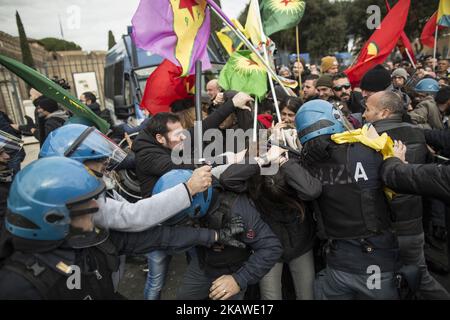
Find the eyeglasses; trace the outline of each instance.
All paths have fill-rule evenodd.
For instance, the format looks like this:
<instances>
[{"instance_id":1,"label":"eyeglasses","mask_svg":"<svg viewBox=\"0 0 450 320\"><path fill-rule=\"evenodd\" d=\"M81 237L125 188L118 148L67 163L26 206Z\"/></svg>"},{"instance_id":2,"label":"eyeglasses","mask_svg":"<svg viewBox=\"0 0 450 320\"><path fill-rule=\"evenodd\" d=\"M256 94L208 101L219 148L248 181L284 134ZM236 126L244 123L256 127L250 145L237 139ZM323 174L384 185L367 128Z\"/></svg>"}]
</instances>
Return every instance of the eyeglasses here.
<instances>
[{"instance_id":1,"label":"eyeglasses","mask_svg":"<svg viewBox=\"0 0 450 320\"><path fill-rule=\"evenodd\" d=\"M351 85L349 84L343 84L345 85L337 86L333 87L333 90L336 91L341 91L343 89L350 89L351 87Z\"/></svg>"}]
</instances>

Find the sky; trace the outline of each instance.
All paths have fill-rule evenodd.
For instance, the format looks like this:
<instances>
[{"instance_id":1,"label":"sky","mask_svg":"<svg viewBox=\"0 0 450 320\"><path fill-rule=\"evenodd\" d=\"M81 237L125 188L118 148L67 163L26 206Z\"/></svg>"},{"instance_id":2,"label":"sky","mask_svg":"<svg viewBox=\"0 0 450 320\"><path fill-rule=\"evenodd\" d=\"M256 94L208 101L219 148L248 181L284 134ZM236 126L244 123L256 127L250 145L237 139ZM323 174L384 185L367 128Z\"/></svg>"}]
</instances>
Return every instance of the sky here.
<instances>
[{"instance_id":1,"label":"sky","mask_svg":"<svg viewBox=\"0 0 450 320\"><path fill-rule=\"evenodd\" d=\"M21 17L27 37L35 39L41 39L47 37L61 38L60 20L65 40L74 42L81 46L84 51L101 50L107 50L107 32L111 29L117 41L122 34L126 33L126 27L131 24L131 19L139 4L139 0L0 0L0 30L14 36L18 35L14 12L18 11ZM237 17L250 0L221 0L223 10L231 17Z\"/></svg>"}]
</instances>

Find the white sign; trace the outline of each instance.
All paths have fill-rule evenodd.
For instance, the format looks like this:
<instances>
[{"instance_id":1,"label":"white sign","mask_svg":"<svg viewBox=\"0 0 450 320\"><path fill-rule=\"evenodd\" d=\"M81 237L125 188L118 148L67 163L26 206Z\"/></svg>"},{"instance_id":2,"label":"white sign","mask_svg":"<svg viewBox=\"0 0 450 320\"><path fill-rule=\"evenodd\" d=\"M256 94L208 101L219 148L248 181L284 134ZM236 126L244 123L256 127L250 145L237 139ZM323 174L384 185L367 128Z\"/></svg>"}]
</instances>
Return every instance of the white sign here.
<instances>
[{"instance_id":1,"label":"white sign","mask_svg":"<svg viewBox=\"0 0 450 320\"><path fill-rule=\"evenodd\" d=\"M95 72L87 72L83 73L73 73L73 75L77 97L78 99L85 92L92 92L97 98L98 100L99 96L99 92L98 89L96 76Z\"/></svg>"}]
</instances>

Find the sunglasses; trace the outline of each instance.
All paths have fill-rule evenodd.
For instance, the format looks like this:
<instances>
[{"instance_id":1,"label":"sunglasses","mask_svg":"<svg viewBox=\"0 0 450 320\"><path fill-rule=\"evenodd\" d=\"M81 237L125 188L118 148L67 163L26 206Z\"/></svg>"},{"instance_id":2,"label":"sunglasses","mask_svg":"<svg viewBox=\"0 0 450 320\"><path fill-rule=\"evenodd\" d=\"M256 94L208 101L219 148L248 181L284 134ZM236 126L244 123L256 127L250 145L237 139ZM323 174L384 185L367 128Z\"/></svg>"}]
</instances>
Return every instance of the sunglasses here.
<instances>
[{"instance_id":1,"label":"sunglasses","mask_svg":"<svg viewBox=\"0 0 450 320\"><path fill-rule=\"evenodd\" d=\"M337 91L341 91L343 89L350 89L351 87L351 85L349 84L343 84L345 85L337 86L333 87L333 90Z\"/></svg>"}]
</instances>

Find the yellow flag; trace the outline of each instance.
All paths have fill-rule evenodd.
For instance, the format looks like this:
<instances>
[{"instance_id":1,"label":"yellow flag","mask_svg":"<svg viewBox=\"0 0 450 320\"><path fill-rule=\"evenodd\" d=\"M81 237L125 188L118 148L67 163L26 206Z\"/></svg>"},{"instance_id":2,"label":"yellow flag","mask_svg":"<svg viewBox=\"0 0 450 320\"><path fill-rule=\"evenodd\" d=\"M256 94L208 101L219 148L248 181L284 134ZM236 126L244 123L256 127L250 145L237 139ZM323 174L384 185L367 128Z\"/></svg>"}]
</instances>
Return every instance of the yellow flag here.
<instances>
[{"instance_id":1,"label":"yellow flag","mask_svg":"<svg viewBox=\"0 0 450 320\"><path fill-rule=\"evenodd\" d=\"M261 43L266 43L267 39L262 29L262 25L259 7L258 0L251 0L248 12L247 19L245 26L245 30L249 35L252 43L257 47L259 47Z\"/></svg>"},{"instance_id":2,"label":"yellow flag","mask_svg":"<svg viewBox=\"0 0 450 320\"><path fill-rule=\"evenodd\" d=\"M217 37L224 47L229 55L236 51L241 49L244 44L240 38L228 27L226 27L216 32ZM244 28L237 19L231 19L231 20L238 30L239 29L246 38L250 38L249 37Z\"/></svg>"},{"instance_id":3,"label":"yellow flag","mask_svg":"<svg viewBox=\"0 0 450 320\"><path fill-rule=\"evenodd\" d=\"M178 39L175 50L175 56L179 62L183 70L183 74L180 76L185 76L189 71L191 67L192 50L193 50L194 43L193 39L197 39L197 35L205 20L205 9L207 4L205 0L202 0L198 2L181 0L170 0L170 1L174 15L174 30Z\"/></svg>"},{"instance_id":4,"label":"yellow flag","mask_svg":"<svg viewBox=\"0 0 450 320\"><path fill-rule=\"evenodd\" d=\"M342 133L335 134L331 136L332 141L338 144L349 143L354 143L359 142L379 152L383 155L383 160L394 156L393 147L393 142L391 138L385 133L380 136L372 137L368 125L364 125L363 128L344 132Z\"/></svg>"},{"instance_id":5,"label":"yellow flag","mask_svg":"<svg viewBox=\"0 0 450 320\"><path fill-rule=\"evenodd\" d=\"M450 27L450 0L440 0L439 5L437 19L437 24L441 26Z\"/></svg>"}]
</instances>

